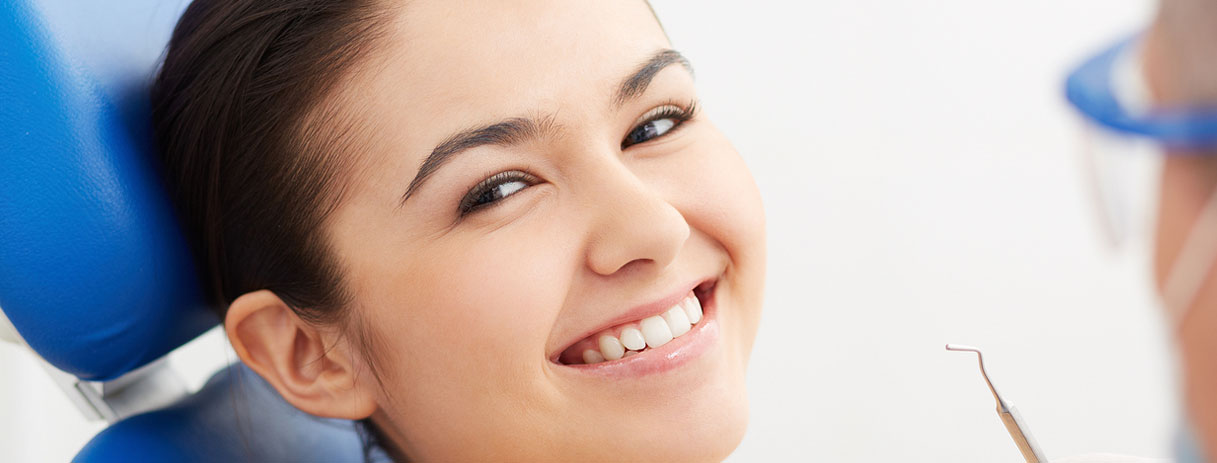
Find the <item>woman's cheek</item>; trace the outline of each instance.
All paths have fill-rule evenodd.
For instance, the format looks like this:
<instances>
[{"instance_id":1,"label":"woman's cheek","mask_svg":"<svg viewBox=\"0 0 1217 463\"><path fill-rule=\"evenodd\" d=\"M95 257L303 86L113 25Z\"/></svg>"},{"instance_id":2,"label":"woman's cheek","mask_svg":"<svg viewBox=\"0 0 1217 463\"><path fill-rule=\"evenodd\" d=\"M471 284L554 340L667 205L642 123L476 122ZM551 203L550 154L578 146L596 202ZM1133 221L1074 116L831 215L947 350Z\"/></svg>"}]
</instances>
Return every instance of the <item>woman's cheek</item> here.
<instances>
[{"instance_id":1,"label":"woman's cheek","mask_svg":"<svg viewBox=\"0 0 1217 463\"><path fill-rule=\"evenodd\" d=\"M737 341L743 359L747 359L759 322L762 302L766 261L766 244L765 215L759 190L741 156L722 135L715 132L716 137L710 137L694 152L700 162L685 162L692 167L683 177L686 186L677 206L693 229L704 234L724 252L729 261L722 301L724 328Z\"/></svg>"},{"instance_id":2,"label":"woman's cheek","mask_svg":"<svg viewBox=\"0 0 1217 463\"><path fill-rule=\"evenodd\" d=\"M759 190L741 156L724 136L714 129L688 151L697 160L684 162L681 176L684 186L676 207L684 213L691 226L707 234L725 248L734 260L745 259L764 259L765 217Z\"/></svg>"},{"instance_id":3,"label":"woman's cheek","mask_svg":"<svg viewBox=\"0 0 1217 463\"><path fill-rule=\"evenodd\" d=\"M528 222L516 227L505 227L486 234L469 233L444 242L428 253L430 265L417 267L410 277L415 293L402 298L430 302L427 306L412 308L424 314L419 326L442 327L434 332L445 345L445 355L459 355L460 362L447 358L446 363L460 363L485 376L486 368L528 368L529 362L544 361L543 348L554 319L561 308L570 275L563 275L558 270L571 268L560 246L555 246L554 238L530 231Z\"/></svg>"},{"instance_id":4,"label":"woman's cheek","mask_svg":"<svg viewBox=\"0 0 1217 463\"><path fill-rule=\"evenodd\" d=\"M412 251L412 259L381 281L383 290L377 304L378 322L373 328L397 359L387 368L394 371L388 385L400 424L428 445L449 446L451 440L511 434L503 429L504 421L487 418L518 416L520 403L530 403L541 409L547 401L539 366L546 361L544 345L563 301L570 276L557 271L571 268L552 237L525 230L501 229L491 233L442 240Z\"/></svg>"}]
</instances>

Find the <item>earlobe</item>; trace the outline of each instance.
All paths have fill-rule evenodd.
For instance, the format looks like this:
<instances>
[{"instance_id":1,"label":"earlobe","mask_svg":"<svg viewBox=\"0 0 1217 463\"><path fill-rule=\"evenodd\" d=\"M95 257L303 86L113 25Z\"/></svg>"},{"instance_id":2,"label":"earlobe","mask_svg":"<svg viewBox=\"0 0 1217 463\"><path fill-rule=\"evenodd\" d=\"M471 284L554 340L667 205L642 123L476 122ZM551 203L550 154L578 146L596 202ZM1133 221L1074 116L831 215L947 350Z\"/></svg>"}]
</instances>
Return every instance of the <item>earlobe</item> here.
<instances>
[{"instance_id":1,"label":"earlobe","mask_svg":"<svg viewBox=\"0 0 1217 463\"><path fill-rule=\"evenodd\" d=\"M240 360L272 385L282 397L298 409L317 416L348 419L361 419L369 416L376 410L375 389L358 373L359 363L337 328L317 326L304 321L280 298L268 289L243 294L231 304L225 318L225 331Z\"/></svg>"}]
</instances>

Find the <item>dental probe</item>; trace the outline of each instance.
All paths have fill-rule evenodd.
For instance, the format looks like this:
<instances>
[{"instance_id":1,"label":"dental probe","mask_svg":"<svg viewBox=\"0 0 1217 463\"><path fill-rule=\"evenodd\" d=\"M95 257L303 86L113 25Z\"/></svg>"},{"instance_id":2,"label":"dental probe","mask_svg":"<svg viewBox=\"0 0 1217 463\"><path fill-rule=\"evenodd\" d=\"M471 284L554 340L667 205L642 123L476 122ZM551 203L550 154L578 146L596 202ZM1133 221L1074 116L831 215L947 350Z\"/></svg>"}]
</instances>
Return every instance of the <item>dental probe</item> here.
<instances>
[{"instance_id":1,"label":"dental probe","mask_svg":"<svg viewBox=\"0 0 1217 463\"><path fill-rule=\"evenodd\" d=\"M1022 454L1027 463L1049 463L1015 408L1002 399L990 380L986 372L981 351L977 348L963 345L947 344L945 349L950 351L975 352L977 356L981 372L996 401L996 410L1000 418Z\"/></svg>"}]
</instances>

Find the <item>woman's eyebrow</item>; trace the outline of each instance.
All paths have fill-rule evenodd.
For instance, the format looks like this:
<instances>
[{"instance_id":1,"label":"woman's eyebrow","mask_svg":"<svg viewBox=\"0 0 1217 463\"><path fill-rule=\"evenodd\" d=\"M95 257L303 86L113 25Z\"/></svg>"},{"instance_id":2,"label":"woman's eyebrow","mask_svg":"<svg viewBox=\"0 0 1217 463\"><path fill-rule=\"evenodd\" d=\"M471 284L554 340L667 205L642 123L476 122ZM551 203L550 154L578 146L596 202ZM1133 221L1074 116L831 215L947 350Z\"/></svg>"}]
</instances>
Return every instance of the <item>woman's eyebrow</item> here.
<instances>
[{"instance_id":1,"label":"woman's eyebrow","mask_svg":"<svg viewBox=\"0 0 1217 463\"><path fill-rule=\"evenodd\" d=\"M623 81L614 100L615 106L620 107L630 100L636 98L643 93L657 74L668 66L674 64L680 64L692 75L693 69L689 61L678 51L671 49L663 49L653 54L650 58L637 68L635 72Z\"/></svg>"},{"instance_id":2,"label":"woman's eyebrow","mask_svg":"<svg viewBox=\"0 0 1217 463\"><path fill-rule=\"evenodd\" d=\"M458 132L436 146L423 162L418 172L407 188L399 203L399 208L437 170L456 155L476 147L486 145L507 146L514 145L555 133L559 130L552 115L541 117L514 117L488 125ZM614 107L618 108L643 94L656 75L671 64L681 64L691 75L693 71L691 65L685 57L675 50L663 49L655 53L638 67L633 73L623 80L613 100Z\"/></svg>"},{"instance_id":3,"label":"woman's eyebrow","mask_svg":"<svg viewBox=\"0 0 1217 463\"><path fill-rule=\"evenodd\" d=\"M508 146L558 132L552 115L540 117L515 117L492 124L459 132L449 137L434 148L420 167L418 172L401 198L400 204L404 205L407 199L437 170L455 155L476 147L485 145Z\"/></svg>"}]
</instances>

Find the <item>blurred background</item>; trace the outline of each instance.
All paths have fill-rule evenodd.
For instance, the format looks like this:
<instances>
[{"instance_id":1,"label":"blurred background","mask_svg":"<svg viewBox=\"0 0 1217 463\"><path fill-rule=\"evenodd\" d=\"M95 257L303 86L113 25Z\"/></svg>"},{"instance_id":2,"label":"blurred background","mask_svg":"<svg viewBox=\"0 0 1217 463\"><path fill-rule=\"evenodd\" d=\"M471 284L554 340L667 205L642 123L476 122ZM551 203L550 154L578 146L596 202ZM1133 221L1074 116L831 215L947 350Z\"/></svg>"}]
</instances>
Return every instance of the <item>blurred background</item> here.
<instances>
[{"instance_id":1,"label":"blurred background","mask_svg":"<svg viewBox=\"0 0 1217 463\"><path fill-rule=\"evenodd\" d=\"M972 355L944 351L945 342L981 346L993 381L1022 415L1050 459L1095 452L1166 458L1177 415L1174 355L1151 284L1147 234L1119 251L1104 243L1082 163L1080 127L1062 97L1063 77L1079 60L1140 29L1152 17L1154 2L1089 0L1000 2L871 0L787 2L652 1L675 45L694 62L706 112L733 140L753 170L768 206L770 253L767 301L749 375L752 413L749 435L730 461L935 462L1022 462L998 417ZM103 424L86 422L42 371L30 353L0 343L0 461L67 461ZM234 358L220 333L213 331L170 357L196 388L219 366Z\"/></svg>"}]
</instances>

